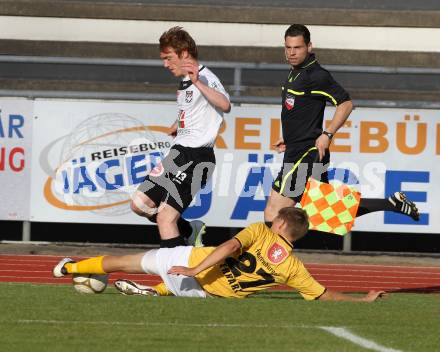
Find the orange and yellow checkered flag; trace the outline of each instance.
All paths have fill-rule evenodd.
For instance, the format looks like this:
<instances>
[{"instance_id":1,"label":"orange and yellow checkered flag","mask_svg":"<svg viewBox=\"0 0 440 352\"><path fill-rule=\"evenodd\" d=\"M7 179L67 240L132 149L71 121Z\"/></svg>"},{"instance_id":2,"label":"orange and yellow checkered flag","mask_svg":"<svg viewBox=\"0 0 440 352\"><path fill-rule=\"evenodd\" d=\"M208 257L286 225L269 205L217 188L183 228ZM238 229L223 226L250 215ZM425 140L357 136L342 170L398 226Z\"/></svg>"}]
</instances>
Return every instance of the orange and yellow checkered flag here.
<instances>
[{"instance_id":1,"label":"orange and yellow checkered flag","mask_svg":"<svg viewBox=\"0 0 440 352\"><path fill-rule=\"evenodd\" d=\"M310 177L300 203L302 208L308 213L310 223L309 228L315 230L343 235L347 234L353 226L358 208L361 195L358 191L348 185L342 184L334 185L318 181Z\"/></svg>"}]
</instances>

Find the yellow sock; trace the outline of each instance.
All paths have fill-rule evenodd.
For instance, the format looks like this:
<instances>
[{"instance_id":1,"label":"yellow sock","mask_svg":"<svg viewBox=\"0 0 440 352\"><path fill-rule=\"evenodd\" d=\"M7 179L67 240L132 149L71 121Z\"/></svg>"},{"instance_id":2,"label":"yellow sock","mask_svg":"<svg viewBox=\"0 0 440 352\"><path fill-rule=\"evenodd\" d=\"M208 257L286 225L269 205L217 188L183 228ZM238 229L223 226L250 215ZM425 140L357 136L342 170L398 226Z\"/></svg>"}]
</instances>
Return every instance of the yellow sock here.
<instances>
[{"instance_id":1,"label":"yellow sock","mask_svg":"<svg viewBox=\"0 0 440 352\"><path fill-rule=\"evenodd\" d=\"M104 256L98 256L100 257L95 257L80 261L77 263L66 263L64 266L69 274L103 274L107 273L103 269L102 263Z\"/></svg>"},{"instance_id":2,"label":"yellow sock","mask_svg":"<svg viewBox=\"0 0 440 352\"><path fill-rule=\"evenodd\" d=\"M155 286L153 286L153 289L157 291L160 296L172 296L173 294L173 293L169 291L164 283L163 282Z\"/></svg>"}]
</instances>

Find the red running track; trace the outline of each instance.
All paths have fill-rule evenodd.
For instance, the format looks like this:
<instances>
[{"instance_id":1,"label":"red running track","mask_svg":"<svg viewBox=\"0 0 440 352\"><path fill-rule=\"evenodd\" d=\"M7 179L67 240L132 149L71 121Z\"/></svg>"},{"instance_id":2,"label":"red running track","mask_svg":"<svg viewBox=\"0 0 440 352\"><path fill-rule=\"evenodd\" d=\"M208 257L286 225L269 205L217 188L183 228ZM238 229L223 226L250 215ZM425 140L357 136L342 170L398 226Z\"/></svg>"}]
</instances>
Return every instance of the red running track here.
<instances>
[{"instance_id":1,"label":"red running track","mask_svg":"<svg viewBox=\"0 0 440 352\"><path fill-rule=\"evenodd\" d=\"M365 292L369 290L383 290L393 292L440 293L440 267L421 267L345 264L327 264L307 263L306 266L313 276L322 284L330 289L343 292ZM59 284L72 282L70 277L56 279L52 277L52 269L62 257L58 256L26 255L0 255L0 282L22 282L44 284ZM160 277L152 275L138 274L112 273L110 277L110 283L119 278L127 278L146 285L153 285L161 282ZM276 289L290 289L285 286L281 286ZM79 257L72 257L76 260L82 259Z\"/></svg>"}]
</instances>

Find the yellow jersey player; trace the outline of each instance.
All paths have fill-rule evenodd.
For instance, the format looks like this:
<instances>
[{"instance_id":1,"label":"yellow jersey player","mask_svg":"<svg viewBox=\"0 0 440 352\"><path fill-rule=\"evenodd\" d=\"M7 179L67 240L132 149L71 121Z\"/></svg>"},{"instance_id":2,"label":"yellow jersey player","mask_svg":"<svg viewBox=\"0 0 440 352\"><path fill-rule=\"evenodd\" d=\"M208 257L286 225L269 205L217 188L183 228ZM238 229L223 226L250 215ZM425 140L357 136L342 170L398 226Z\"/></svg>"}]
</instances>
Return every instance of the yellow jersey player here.
<instances>
[{"instance_id":1,"label":"yellow jersey player","mask_svg":"<svg viewBox=\"0 0 440 352\"><path fill-rule=\"evenodd\" d=\"M76 263L69 258L65 258L58 263L53 270L54 277L60 277L70 274L102 274L120 271L128 273L143 273L160 275L164 283L155 287L143 286L128 280L117 280L114 285L122 293L129 295L170 295L192 297L226 297L243 298L251 294L281 284L286 284L295 289L307 300L343 300L371 302L384 295L384 291L371 291L365 296L355 297L328 290L313 278L298 258L293 255L293 242L304 236L308 228L307 214L301 209L293 207L281 208L270 229L263 223L256 223L247 227L230 240L215 248L211 247L197 248L188 246L154 249L138 254L122 256L103 256L87 259Z\"/></svg>"}]
</instances>

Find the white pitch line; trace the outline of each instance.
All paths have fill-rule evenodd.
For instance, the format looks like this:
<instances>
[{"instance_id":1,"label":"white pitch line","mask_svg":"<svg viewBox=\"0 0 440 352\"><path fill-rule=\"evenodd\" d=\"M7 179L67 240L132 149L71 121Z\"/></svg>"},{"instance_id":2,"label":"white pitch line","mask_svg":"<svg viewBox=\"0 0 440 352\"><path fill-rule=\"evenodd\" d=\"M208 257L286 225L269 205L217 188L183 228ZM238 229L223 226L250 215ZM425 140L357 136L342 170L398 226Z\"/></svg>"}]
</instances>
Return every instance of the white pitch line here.
<instances>
[{"instance_id":1,"label":"white pitch line","mask_svg":"<svg viewBox=\"0 0 440 352\"><path fill-rule=\"evenodd\" d=\"M288 328L286 329L295 328L302 328L306 329L317 328L313 326L288 324L284 325L260 324L238 324L216 323L184 323L168 322L164 323L154 322L131 322L109 321L74 321L52 320L18 320L15 322L22 324L78 324L103 325L107 325L148 326L177 326L200 327L210 327L239 328Z\"/></svg>"},{"instance_id":2,"label":"white pitch line","mask_svg":"<svg viewBox=\"0 0 440 352\"><path fill-rule=\"evenodd\" d=\"M379 352L403 352L400 350L385 347L365 338L355 335L345 328L337 327L311 326L305 325L285 324L287 325L259 324L237 324L215 323L186 323L168 322L164 323L154 322L131 322L109 321L75 321L53 320L18 320L14 322L21 324L80 324L99 325L122 326L162 326L166 327L173 326L191 327L224 328L274 328L299 329L320 329L330 333L336 336L347 340L355 344L364 348Z\"/></svg>"},{"instance_id":3,"label":"white pitch line","mask_svg":"<svg viewBox=\"0 0 440 352\"><path fill-rule=\"evenodd\" d=\"M382 352L403 352L399 350L391 348L388 348L377 343L371 340L366 339L354 334L345 328L337 327L329 327L321 326L319 328L332 334L336 336L347 340L361 347L375 351Z\"/></svg>"}]
</instances>

